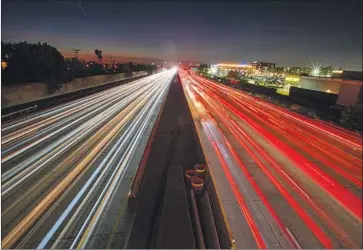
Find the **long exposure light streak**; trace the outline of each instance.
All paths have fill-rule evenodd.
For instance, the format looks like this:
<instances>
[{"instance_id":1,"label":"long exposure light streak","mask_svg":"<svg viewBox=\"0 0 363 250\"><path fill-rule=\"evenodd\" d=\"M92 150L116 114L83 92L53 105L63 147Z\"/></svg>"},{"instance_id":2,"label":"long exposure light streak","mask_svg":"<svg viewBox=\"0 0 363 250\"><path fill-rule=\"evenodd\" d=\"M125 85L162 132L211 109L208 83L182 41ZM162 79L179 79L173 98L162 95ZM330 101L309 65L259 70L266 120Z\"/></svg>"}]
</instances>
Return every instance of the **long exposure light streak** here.
<instances>
[{"instance_id":1,"label":"long exposure light streak","mask_svg":"<svg viewBox=\"0 0 363 250\"><path fill-rule=\"evenodd\" d=\"M222 197L222 205L235 213L226 216L238 248L272 248L281 243L281 247L296 248L362 248L362 139L360 135L323 122L310 119L227 86L206 79L195 74L180 70L179 74L206 158L210 163L212 176L218 180L217 191L229 197ZM272 237L265 228L261 230L258 226L262 216L273 220L266 220L265 227L279 230L281 237ZM250 225L249 230L256 241L254 245L241 235L249 235L242 221ZM258 211L250 205L260 200L265 208ZM231 204L239 204L239 211L231 208ZM222 183L229 183L229 189ZM284 240L290 245L284 246Z\"/></svg>"},{"instance_id":2,"label":"long exposure light streak","mask_svg":"<svg viewBox=\"0 0 363 250\"><path fill-rule=\"evenodd\" d=\"M7 124L2 127L2 220L2 247L9 248L83 248L91 246L93 235L103 230L99 225L101 220L107 220L113 223L117 223L108 211L112 209L109 205L113 199L126 199L144 149L154 123L167 94L176 70L173 69L159 73L45 110ZM125 233L131 225L125 226ZM66 239L73 238L73 243ZM108 246L106 240L104 246Z\"/></svg>"}]
</instances>

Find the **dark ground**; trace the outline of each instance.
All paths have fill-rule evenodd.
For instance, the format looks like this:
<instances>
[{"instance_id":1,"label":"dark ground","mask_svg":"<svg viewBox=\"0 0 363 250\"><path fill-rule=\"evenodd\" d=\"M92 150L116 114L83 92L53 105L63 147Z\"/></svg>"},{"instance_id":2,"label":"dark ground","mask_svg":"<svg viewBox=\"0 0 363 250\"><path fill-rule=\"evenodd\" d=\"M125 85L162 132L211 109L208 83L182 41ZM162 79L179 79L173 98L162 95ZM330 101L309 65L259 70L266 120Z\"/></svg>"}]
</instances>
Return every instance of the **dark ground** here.
<instances>
[{"instance_id":1,"label":"dark ground","mask_svg":"<svg viewBox=\"0 0 363 250\"><path fill-rule=\"evenodd\" d=\"M198 152L198 148L193 136L193 126L190 117L190 113L179 78L180 77L176 77L171 85L154 139L152 147L146 167L141 188L137 198L137 207L134 225L126 248L140 249L145 248L156 248L156 244L159 227L159 222L163 205L167 176L170 166L182 166L183 170L192 168L202 160ZM182 213L179 213L181 217L186 216ZM173 221L170 221L170 225L173 226Z\"/></svg>"}]
</instances>

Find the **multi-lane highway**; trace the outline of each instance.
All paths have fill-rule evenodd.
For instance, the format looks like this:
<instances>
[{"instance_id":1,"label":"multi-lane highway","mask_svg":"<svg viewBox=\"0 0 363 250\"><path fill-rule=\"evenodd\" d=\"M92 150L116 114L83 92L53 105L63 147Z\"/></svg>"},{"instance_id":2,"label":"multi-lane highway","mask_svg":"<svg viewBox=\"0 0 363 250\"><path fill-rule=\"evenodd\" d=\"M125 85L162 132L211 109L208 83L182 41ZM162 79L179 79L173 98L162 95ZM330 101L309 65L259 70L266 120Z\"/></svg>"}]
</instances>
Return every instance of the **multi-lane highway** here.
<instances>
[{"instance_id":1,"label":"multi-lane highway","mask_svg":"<svg viewBox=\"0 0 363 250\"><path fill-rule=\"evenodd\" d=\"M227 86L222 85L185 71L180 71L180 76L201 144L213 177L227 223L235 244L237 248L362 248L362 139L359 135L328 124L307 118Z\"/></svg>"},{"instance_id":2,"label":"multi-lane highway","mask_svg":"<svg viewBox=\"0 0 363 250\"><path fill-rule=\"evenodd\" d=\"M1 192L2 214L2 248L121 248L129 233L134 214L127 208L127 200L131 185L152 129L176 71L173 69L150 76L58 106L6 124L2 126L1 150L2 186Z\"/></svg>"}]
</instances>

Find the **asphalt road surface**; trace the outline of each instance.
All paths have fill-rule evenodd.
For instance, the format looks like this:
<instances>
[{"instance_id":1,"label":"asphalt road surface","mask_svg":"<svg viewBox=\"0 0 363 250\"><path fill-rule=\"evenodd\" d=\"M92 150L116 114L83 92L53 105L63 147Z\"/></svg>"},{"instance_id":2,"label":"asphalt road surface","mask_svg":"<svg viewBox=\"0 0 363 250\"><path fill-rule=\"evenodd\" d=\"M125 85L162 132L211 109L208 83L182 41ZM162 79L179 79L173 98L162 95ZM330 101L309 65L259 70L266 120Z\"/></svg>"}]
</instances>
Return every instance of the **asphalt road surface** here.
<instances>
[{"instance_id":1,"label":"asphalt road surface","mask_svg":"<svg viewBox=\"0 0 363 250\"><path fill-rule=\"evenodd\" d=\"M312 120L242 92L184 71L179 72L197 130L220 200L229 229L237 248L362 248L362 136L320 121Z\"/></svg>"},{"instance_id":2,"label":"asphalt road surface","mask_svg":"<svg viewBox=\"0 0 363 250\"><path fill-rule=\"evenodd\" d=\"M2 181L1 199L2 207L2 248L108 248L116 240L120 245L129 236L133 215L126 205L131 185L161 106L167 94L176 70L172 69L153 75L45 110L3 125L1 145Z\"/></svg>"}]
</instances>

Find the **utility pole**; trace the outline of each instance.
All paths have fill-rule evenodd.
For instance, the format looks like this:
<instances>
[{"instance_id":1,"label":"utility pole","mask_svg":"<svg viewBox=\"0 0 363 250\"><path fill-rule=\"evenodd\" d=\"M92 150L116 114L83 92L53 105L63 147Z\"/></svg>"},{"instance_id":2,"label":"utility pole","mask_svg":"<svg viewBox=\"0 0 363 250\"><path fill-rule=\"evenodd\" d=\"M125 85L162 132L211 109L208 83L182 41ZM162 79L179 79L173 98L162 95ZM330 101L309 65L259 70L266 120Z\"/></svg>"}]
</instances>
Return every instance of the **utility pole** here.
<instances>
[{"instance_id":1,"label":"utility pole","mask_svg":"<svg viewBox=\"0 0 363 250\"><path fill-rule=\"evenodd\" d=\"M73 49L73 50L75 54L75 58L78 59L78 52L82 50L80 49Z\"/></svg>"}]
</instances>

